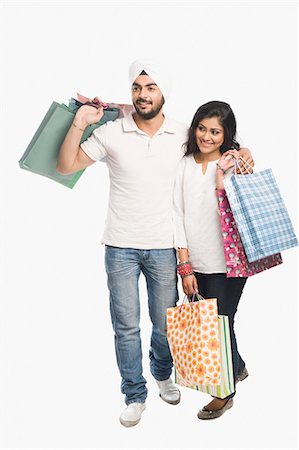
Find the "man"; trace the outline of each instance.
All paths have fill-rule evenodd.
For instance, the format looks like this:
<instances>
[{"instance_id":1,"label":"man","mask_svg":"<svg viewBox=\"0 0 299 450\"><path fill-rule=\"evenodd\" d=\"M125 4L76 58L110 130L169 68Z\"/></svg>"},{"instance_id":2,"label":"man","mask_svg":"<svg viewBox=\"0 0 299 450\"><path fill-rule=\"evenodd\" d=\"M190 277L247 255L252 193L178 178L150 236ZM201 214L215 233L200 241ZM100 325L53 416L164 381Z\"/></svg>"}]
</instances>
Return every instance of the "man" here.
<instances>
[{"instance_id":1,"label":"man","mask_svg":"<svg viewBox=\"0 0 299 450\"><path fill-rule=\"evenodd\" d=\"M83 131L88 125L98 122L103 114L102 107L83 106L79 109L61 148L57 167L58 171L65 174L75 172L105 158L109 169L110 181L110 194L106 226L102 241L105 246L105 260L110 296L110 308L115 337L116 356L122 380L121 387L127 407L120 416L120 422L127 427L136 425L140 421L147 395L146 381L142 374L142 355L139 324L140 312L138 281L141 271L146 278L150 319L153 325L151 338L150 359L151 372L157 382L161 398L172 405L180 402L180 392L171 380L172 360L167 341L166 330L166 309L175 305L178 299L176 269L176 255L173 246L172 205L173 187L178 164L184 154L182 146L187 139L187 126L165 117L163 113L163 105L169 91L169 82L157 65L137 60L130 66L129 75L135 112L113 122L109 122L94 131L90 138L79 146ZM246 159L251 153L243 149L243 155Z\"/></svg>"}]
</instances>

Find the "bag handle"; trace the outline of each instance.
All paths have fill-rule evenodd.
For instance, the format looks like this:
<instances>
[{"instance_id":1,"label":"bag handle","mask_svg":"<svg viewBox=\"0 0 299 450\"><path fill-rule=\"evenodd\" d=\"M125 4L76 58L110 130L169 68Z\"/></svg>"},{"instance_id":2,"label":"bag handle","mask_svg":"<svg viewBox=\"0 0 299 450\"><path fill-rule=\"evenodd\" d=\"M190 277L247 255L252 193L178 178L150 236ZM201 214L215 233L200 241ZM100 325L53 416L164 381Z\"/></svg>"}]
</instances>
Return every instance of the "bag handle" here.
<instances>
[{"instance_id":1,"label":"bag handle","mask_svg":"<svg viewBox=\"0 0 299 450\"><path fill-rule=\"evenodd\" d=\"M244 174L242 169L244 168L248 175L253 173L253 166L250 165L244 158L240 156L239 159L237 159L232 155L234 159L234 172L236 175L237 168L238 168L242 176L246 175Z\"/></svg>"},{"instance_id":2,"label":"bag handle","mask_svg":"<svg viewBox=\"0 0 299 450\"><path fill-rule=\"evenodd\" d=\"M199 301L205 299L198 293L200 292L196 292L191 295L185 295L184 299L183 300L182 304L187 303L192 303L194 302L196 297L197 297Z\"/></svg>"},{"instance_id":3,"label":"bag handle","mask_svg":"<svg viewBox=\"0 0 299 450\"><path fill-rule=\"evenodd\" d=\"M195 297L198 297L198 301L203 300L205 299L198 293L200 292L196 292L191 296L191 295L189 296L186 294L183 299L182 303L179 307L179 312L181 312L181 310L184 305L185 304L190 303L194 303ZM191 299L190 301L190 297L193 297Z\"/></svg>"}]
</instances>

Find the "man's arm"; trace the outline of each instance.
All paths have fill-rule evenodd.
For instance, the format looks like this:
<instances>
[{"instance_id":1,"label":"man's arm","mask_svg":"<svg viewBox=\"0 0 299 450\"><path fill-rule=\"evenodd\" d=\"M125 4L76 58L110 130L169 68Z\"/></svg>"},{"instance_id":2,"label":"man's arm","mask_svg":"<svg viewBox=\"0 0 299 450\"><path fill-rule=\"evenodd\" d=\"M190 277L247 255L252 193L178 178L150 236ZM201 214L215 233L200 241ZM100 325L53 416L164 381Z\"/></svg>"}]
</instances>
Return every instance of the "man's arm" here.
<instances>
[{"instance_id":1,"label":"man's arm","mask_svg":"<svg viewBox=\"0 0 299 450\"><path fill-rule=\"evenodd\" d=\"M84 131L87 126L98 122L103 115L103 110L102 106L97 109L91 106L81 106L77 112L73 122L66 136L60 149L56 170L62 174L70 174L86 168L95 162L95 161L88 156L80 147L80 141Z\"/></svg>"}]
</instances>

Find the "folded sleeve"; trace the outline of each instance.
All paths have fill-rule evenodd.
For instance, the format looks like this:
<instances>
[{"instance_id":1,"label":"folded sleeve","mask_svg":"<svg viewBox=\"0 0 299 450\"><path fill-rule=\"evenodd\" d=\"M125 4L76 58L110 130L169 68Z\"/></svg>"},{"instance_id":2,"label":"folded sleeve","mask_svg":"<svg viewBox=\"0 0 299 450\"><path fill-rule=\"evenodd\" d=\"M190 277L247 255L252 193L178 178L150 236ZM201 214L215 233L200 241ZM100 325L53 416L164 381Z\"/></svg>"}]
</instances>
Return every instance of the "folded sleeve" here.
<instances>
[{"instance_id":1,"label":"folded sleeve","mask_svg":"<svg viewBox=\"0 0 299 450\"><path fill-rule=\"evenodd\" d=\"M174 234L174 247L176 248L180 247L187 248L187 242L184 223L184 217L185 213L184 206L184 181L185 161L184 157L179 166L175 181L174 187L173 200L173 212Z\"/></svg>"},{"instance_id":2,"label":"folded sleeve","mask_svg":"<svg viewBox=\"0 0 299 450\"><path fill-rule=\"evenodd\" d=\"M105 124L95 129L89 138L79 145L82 149L92 160L97 161L106 161L107 151L106 139L107 131L107 124Z\"/></svg>"}]
</instances>

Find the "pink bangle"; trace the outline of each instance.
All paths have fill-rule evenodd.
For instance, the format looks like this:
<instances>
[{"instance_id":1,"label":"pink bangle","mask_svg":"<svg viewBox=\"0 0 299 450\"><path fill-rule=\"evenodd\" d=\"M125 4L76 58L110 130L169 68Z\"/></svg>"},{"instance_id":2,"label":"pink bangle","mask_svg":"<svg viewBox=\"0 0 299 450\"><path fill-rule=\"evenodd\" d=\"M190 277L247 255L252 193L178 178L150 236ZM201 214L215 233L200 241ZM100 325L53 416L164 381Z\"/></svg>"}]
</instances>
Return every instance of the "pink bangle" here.
<instances>
[{"instance_id":1,"label":"pink bangle","mask_svg":"<svg viewBox=\"0 0 299 450\"><path fill-rule=\"evenodd\" d=\"M189 275L193 274L193 271L191 263L188 261L181 263L177 265L177 272L182 278Z\"/></svg>"}]
</instances>

